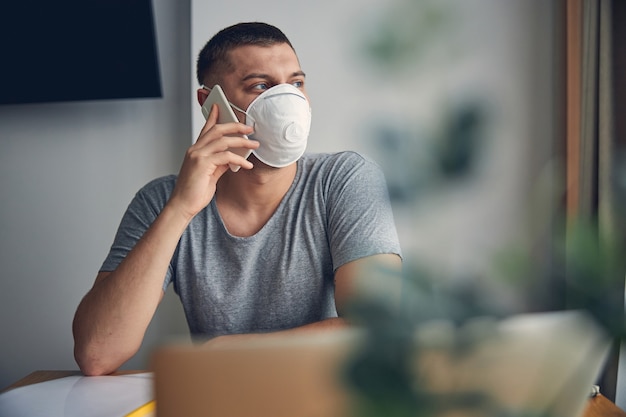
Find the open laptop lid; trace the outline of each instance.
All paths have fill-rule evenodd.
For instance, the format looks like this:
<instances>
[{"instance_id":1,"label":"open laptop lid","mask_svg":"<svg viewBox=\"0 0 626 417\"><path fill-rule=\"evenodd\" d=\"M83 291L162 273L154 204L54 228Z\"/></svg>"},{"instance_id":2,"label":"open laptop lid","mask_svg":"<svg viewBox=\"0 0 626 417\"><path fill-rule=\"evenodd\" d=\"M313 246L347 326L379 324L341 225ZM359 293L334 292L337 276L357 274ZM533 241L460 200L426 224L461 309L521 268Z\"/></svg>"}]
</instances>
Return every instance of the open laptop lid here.
<instances>
[{"instance_id":1,"label":"open laptop lid","mask_svg":"<svg viewBox=\"0 0 626 417\"><path fill-rule=\"evenodd\" d=\"M221 348L207 348L199 346L170 346L159 349L154 355L153 366L158 417L299 417L344 417L350 414L351 402L354 398L342 375L347 358L358 346L361 335L357 332L340 332L329 335L297 337L272 337L257 343ZM578 312L558 312L515 316L497 323L498 337L487 339L461 360L429 361L429 352L440 358L441 351L427 350L417 363L415 371L429 373L425 380L438 382L431 389L439 392L458 389L484 389L508 412L523 412L556 417L576 417L582 414L591 389L602 369L610 348L610 341L604 333L586 314ZM425 326L417 331L417 340L423 340L424 336L441 337L442 333Z\"/></svg>"},{"instance_id":2,"label":"open laptop lid","mask_svg":"<svg viewBox=\"0 0 626 417\"><path fill-rule=\"evenodd\" d=\"M341 364L353 346L352 337L344 334L334 336L286 338L279 337L257 343L229 348L206 348L195 346L171 346L158 349L153 358L153 366L158 417L199 417L204 416L219 417L273 417L290 416L343 417L347 415L348 399L341 375Z\"/></svg>"}]
</instances>

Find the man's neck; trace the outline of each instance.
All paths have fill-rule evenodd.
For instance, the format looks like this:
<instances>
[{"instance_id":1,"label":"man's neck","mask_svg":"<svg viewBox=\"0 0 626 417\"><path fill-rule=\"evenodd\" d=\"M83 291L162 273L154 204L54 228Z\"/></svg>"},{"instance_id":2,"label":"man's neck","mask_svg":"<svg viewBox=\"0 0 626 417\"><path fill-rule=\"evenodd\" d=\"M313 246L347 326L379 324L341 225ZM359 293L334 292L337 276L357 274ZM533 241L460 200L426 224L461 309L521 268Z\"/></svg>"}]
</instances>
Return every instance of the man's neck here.
<instances>
[{"instance_id":1,"label":"man's neck","mask_svg":"<svg viewBox=\"0 0 626 417\"><path fill-rule=\"evenodd\" d=\"M278 169L269 167L263 164L255 158L252 162L256 166L251 170L240 170L236 172L227 171L217 183L216 201L219 212L229 232L238 236L250 236L260 230L273 214L292 184L297 171L297 163Z\"/></svg>"}]
</instances>

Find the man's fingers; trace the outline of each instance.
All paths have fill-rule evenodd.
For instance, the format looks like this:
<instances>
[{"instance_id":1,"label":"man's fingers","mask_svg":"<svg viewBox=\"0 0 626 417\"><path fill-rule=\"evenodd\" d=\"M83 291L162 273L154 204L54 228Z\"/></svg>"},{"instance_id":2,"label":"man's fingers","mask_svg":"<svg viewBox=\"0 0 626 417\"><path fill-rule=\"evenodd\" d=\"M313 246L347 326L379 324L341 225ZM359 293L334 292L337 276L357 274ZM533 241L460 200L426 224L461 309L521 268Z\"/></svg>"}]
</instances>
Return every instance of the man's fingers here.
<instances>
[{"instance_id":1,"label":"man's fingers","mask_svg":"<svg viewBox=\"0 0 626 417\"><path fill-rule=\"evenodd\" d=\"M203 164L207 162L213 165L218 166L231 164L234 165L240 165L248 169L252 168L252 164L232 150L239 149L245 149L252 150L258 148L259 142L236 136L224 136L219 139L201 146L195 145L188 150L188 158L196 160L196 163Z\"/></svg>"},{"instance_id":2,"label":"man's fingers","mask_svg":"<svg viewBox=\"0 0 626 417\"><path fill-rule=\"evenodd\" d=\"M216 125L219 115L219 110L218 105L214 103L211 107L209 114L202 129L201 128L200 137L201 137L207 132L214 126Z\"/></svg>"},{"instance_id":3,"label":"man's fingers","mask_svg":"<svg viewBox=\"0 0 626 417\"><path fill-rule=\"evenodd\" d=\"M195 151L200 152L204 155L209 155L214 153L223 152L229 149L248 149L253 150L259 147L259 141L252 140L239 136L222 136L221 138L204 144L197 144L193 147Z\"/></svg>"},{"instance_id":4,"label":"man's fingers","mask_svg":"<svg viewBox=\"0 0 626 417\"><path fill-rule=\"evenodd\" d=\"M219 140L222 137L241 137L253 133L253 129L251 127L241 123L232 123L216 124L210 125L209 121L211 118L210 116L205 124L199 137L196 143L199 146L204 146L209 143ZM244 137L243 140L247 140Z\"/></svg>"}]
</instances>

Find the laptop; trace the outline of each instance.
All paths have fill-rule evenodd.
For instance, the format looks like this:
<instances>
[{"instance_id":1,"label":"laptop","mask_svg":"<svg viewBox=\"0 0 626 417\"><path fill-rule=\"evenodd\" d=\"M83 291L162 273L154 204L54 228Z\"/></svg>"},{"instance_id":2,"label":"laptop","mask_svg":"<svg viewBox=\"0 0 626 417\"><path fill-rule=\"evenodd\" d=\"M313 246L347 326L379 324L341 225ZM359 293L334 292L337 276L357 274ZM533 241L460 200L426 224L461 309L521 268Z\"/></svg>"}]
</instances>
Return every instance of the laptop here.
<instances>
[{"instance_id":1,"label":"laptop","mask_svg":"<svg viewBox=\"0 0 626 417\"><path fill-rule=\"evenodd\" d=\"M287 336L270 337L259 342L215 348L185 345L175 345L159 348L153 356L154 381L157 417L345 417L350 415L356 397L344 377L346 362L359 346L363 334L356 331L341 331L327 335ZM424 354L416 365L434 392L478 389L489 393L504 411L514 413L523 410L528 414L574 417L582 415L593 385L601 372L610 349L610 339L584 312L557 312L530 314L512 317L497 323L498 337L488 338L463 359L447 360L440 341L454 337L455 328L445 323L426 324L416 332L416 341L424 347Z\"/></svg>"},{"instance_id":2,"label":"laptop","mask_svg":"<svg viewBox=\"0 0 626 417\"><path fill-rule=\"evenodd\" d=\"M258 342L229 347L208 348L200 346L176 345L162 347L154 353L152 360L157 417L299 417L344 417L348 415L349 401L347 386L343 383L342 364L355 345L355 333L338 332L325 335L309 335L294 337L275 336Z\"/></svg>"}]
</instances>

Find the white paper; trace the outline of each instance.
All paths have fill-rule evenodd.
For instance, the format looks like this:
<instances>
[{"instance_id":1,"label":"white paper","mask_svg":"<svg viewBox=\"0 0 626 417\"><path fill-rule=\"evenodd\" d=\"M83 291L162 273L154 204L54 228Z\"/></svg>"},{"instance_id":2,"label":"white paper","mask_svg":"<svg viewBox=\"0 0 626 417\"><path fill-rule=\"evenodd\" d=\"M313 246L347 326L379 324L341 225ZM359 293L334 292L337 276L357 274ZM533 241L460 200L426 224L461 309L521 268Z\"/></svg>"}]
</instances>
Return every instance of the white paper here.
<instances>
[{"instance_id":1,"label":"white paper","mask_svg":"<svg viewBox=\"0 0 626 417\"><path fill-rule=\"evenodd\" d=\"M152 373L147 373L116 376L104 376L94 377L72 376L35 384L13 389L0 395L0 416L23 417L122 417L137 408L153 399Z\"/></svg>"}]
</instances>

